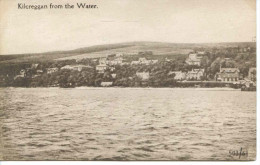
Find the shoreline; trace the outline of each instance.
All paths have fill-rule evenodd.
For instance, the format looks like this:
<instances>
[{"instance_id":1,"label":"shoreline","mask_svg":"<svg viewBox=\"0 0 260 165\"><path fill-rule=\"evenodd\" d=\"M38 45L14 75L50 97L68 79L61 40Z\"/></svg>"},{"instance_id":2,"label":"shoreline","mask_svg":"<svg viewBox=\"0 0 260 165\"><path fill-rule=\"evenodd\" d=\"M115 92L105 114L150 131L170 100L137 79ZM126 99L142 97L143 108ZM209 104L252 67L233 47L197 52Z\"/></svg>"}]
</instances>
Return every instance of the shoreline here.
<instances>
[{"instance_id":1,"label":"shoreline","mask_svg":"<svg viewBox=\"0 0 260 165\"><path fill-rule=\"evenodd\" d=\"M211 88L193 87L186 88L174 87L160 87L156 88L152 87L94 87L83 86L79 87L68 88L54 87L0 87L0 89L11 88L30 89L65 89L74 89L78 90L83 89L99 90L104 89L125 89L142 90L152 90L156 89L161 90L188 90L205 91L241 91L240 87L239 89L238 89L227 87L215 87Z\"/></svg>"}]
</instances>

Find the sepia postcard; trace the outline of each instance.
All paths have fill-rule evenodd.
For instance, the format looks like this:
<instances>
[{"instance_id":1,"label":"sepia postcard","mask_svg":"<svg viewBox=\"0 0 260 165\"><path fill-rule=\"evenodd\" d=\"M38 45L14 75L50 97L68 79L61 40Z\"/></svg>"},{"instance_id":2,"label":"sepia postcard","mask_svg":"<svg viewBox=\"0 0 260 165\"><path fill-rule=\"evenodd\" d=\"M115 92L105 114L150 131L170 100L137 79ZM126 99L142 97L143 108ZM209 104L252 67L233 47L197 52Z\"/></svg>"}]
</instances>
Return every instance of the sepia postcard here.
<instances>
[{"instance_id":1,"label":"sepia postcard","mask_svg":"<svg viewBox=\"0 0 260 165\"><path fill-rule=\"evenodd\" d=\"M102 161L106 160L119 161L163 160L186 161L200 160L213 161L252 161L256 160L256 54L256 0L250 0L72 0L0 0L0 161L25 160L71 160Z\"/></svg>"}]
</instances>

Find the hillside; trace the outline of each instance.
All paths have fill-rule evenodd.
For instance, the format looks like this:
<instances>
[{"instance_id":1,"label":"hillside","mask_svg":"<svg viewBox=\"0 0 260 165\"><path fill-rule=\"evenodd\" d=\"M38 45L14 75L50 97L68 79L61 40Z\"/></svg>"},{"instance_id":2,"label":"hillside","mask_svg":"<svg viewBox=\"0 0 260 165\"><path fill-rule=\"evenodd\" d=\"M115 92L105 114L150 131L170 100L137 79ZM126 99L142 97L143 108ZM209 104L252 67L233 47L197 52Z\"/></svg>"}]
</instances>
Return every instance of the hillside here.
<instances>
[{"instance_id":1,"label":"hillside","mask_svg":"<svg viewBox=\"0 0 260 165\"><path fill-rule=\"evenodd\" d=\"M224 47L245 47L247 46L256 47L255 42L248 42L226 43L200 43L196 44L186 43L173 43L151 42L130 42L126 43L110 44L103 45L99 45L82 48L66 51L59 51L40 53L25 54L5 55L0 55L0 63L11 63L24 62L22 63L31 62L38 62L45 61L60 60L73 59L92 58L103 57L109 54L119 53L123 53L131 55L131 54L135 54L141 51L152 51L154 55L182 55L187 54L191 51L195 49L204 48L202 49L212 48L217 47L215 48Z\"/></svg>"}]
</instances>

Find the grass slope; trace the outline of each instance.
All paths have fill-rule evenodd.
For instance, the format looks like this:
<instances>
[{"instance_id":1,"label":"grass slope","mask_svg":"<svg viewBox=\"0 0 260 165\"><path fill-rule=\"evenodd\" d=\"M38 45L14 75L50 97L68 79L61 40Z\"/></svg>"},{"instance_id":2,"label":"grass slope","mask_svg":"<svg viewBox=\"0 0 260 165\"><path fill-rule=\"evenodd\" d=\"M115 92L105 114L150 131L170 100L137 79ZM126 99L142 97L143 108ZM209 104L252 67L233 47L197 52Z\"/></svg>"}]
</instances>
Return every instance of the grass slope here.
<instances>
[{"instance_id":1,"label":"grass slope","mask_svg":"<svg viewBox=\"0 0 260 165\"><path fill-rule=\"evenodd\" d=\"M200 43L196 44L188 43L173 43L151 42L130 42L126 43L110 44L93 46L66 51L58 51L42 53L28 54L6 55L0 55L0 63L16 63L21 62L25 63L30 62L37 62L55 60L78 59L86 58L103 57L109 54L118 53L126 53L130 54L137 53L140 51L153 51L153 55L178 55L187 54L195 48L201 48L224 47L233 47L237 46L242 47L249 46L256 47L255 42L242 42L220 43Z\"/></svg>"}]
</instances>

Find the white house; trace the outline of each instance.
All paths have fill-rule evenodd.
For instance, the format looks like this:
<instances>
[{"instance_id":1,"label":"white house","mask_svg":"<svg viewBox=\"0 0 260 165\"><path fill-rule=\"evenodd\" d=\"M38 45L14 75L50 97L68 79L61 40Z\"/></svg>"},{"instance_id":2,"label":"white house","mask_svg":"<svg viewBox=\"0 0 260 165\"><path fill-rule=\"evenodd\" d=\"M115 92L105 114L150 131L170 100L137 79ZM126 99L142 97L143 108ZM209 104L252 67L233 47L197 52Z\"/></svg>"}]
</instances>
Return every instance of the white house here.
<instances>
[{"instance_id":1,"label":"white house","mask_svg":"<svg viewBox=\"0 0 260 165\"><path fill-rule=\"evenodd\" d=\"M132 60L131 65L137 65L141 63L138 61L133 61Z\"/></svg>"},{"instance_id":2,"label":"white house","mask_svg":"<svg viewBox=\"0 0 260 165\"><path fill-rule=\"evenodd\" d=\"M58 71L59 69L55 67L56 68L47 68L47 74L50 74Z\"/></svg>"},{"instance_id":3,"label":"white house","mask_svg":"<svg viewBox=\"0 0 260 165\"><path fill-rule=\"evenodd\" d=\"M100 64L96 66L96 70L100 73L104 73L104 71L109 67L105 64Z\"/></svg>"},{"instance_id":4,"label":"white house","mask_svg":"<svg viewBox=\"0 0 260 165\"><path fill-rule=\"evenodd\" d=\"M139 60L137 61L133 61L132 60L131 65L143 64L144 65L154 64L158 62L158 60L148 60L145 58L139 58Z\"/></svg>"},{"instance_id":5,"label":"white house","mask_svg":"<svg viewBox=\"0 0 260 165\"><path fill-rule=\"evenodd\" d=\"M186 77L186 79L190 80L191 79L197 80L201 80L201 77L204 76L204 69L192 69L192 70L187 72Z\"/></svg>"},{"instance_id":6,"label":"white house","mask_svg":"<svg viewBox=\"0 0 260 165\"><path fill-rule=\"evenodd\" d=\"M43 72L43 70L40 70L40 69L36 71L38 75L39 74L42 74Z\"/></svg>"},{"instance_id":7,"label":"white house","mask_svg":"<svg viewBox=\"0 0 260 165\"><path fill-rule=\"evenodd\" d=\"M62 70L66 69L70 70L81 71L86 68L92 68L92 67L84 65L67 65L61 68Z\"/></svg>"},{"instance_id":8,"label":"white house","mask_svg":"<svg viewBox=\"0 0 260 165\"><path fill-rule=\"evenodd\" d=\"M35 69L40 65L36 63L37 64L32 64L31 68L34 69Z\"/></svg>"},{"instance_id":9,"label":"white house","mask_svg":"<svg viewBox=\"0 0 260 165\"><path fill-rule=\"evenodd\" d=\"M198 51L198 53L197 51L198 55L205 55L205 52L203 51Z\"/></svg>"},{"instance_id":10,"label":"white house","mask_svg":"<svg viewBox=\"0 0 260 165\"><path fill-rule=\"evenodd\" d=\"M122 57L123 55L123 53L118 53L117 52L116 57Z\"/></svg>"},{"instance_id":11,"label":"white house","mask_svg":"<svg viewBox=\"0 0 260 165\"><path fill-rule=\"evenodd\" d=\"M170 75L175 74L174 79L177 80L182 80L186 79L186 73L181 71L171 71L173 72L169 72L168 75Z\"/></svg>"},{"instance_id":12,"label":"white house","mask_svg":"<svg viewBox=\"0 0 260 165\"><path fill-rule=\"evenodd\" d=\"M189 54L189 56L186 60L185 62L190 65L196 65L200 66L200 61L201 63L200 59L197 58L197 54L196 53L193 53Z\"/></svg>"},{"instance_id":13,"label":"white house","mask_svg":"<svg viewBox=\"0 0 260 165\"><path fill-rule=\"evenodd\" d=\"M115 69L115 67L109 67L110 71L114 71Z\"/></svg>"},{"instance_id":14,"label":"white house","mask_svg":"<svg viewBox=\"0 0 260 165\"><path fill-rule=\"evenodd\" d=\"M15 76L14 79L16 79L20 77L23 78L26 76L26 70L22 69L21 71L20 69L20 74Z\"/></svg>"},{"instance_id":15,"label":"white house","mask_svg":"<svg viewBox=\"0 0 260 165\"><path fill-rule=\"evenodd\" d=\"M119 57L115 59L110 61L107 61L107 64L112 65L122 65L123 63L123 58L121 57Z\"/></svg>"},{"instance_id":16,"label":"white house","mask_svg":"<svg viewBox=\"0 0 260 165\"><path fill-rule=\"evenodd\" d=\"M203 57L205 54L204 52L201 52L197 53L190 53L188 57L185 62L190 65L196 65L200 66L201 65L201 61Z\"/></svg>"},{"instance_id":17,"label":"white house","mask_svg":"<svg viewBox=\"0 0 260 165\"><path fill-rule=\"evenodd\" d=\"M142 78L140 79L145 80L149 79L149 72L136 72L137 77Z\"/></svg>"},{"instance_id":18,"label":"white house","mask_svg":"<svg viewBox=\"0 0 260 165\"><path fill-rule=\"evenodd\" d=\"M142 62L146 62L148 60L145 58L139 58L139 61Z\"/></svg>"},{"instance_id":19,"label":"white house","mask_svg":"<svg viewBox=\"0 0 260 165\"><path fill-rule=\"evenodd\" d=\"M219 81L227 81L236 82L238 81L240 76L240 72L238 68L220 68L220 72L216 74L216 79Z\"/></svg>"},{"instance_id":20,"label":"white house","mask_svg":"<svg viewBox=\"0 0 260 165\"><path fill-rule=\"evenodd\" d=\"M170 62L171 60L166 57L165 60L166 62Z\"/></svg>"},{"instance_id":21,"label":"white house","mask_svg":"<svg viewBox=\"0 0 260 165\"><path fill-rule=\"evenodd\" d=\"M62 67L61 66L61 70L65 70L65 69L69 70L73 70L73 67L69 65L67 65Z\"/></svg>"},{"instance_id":22,"label":"white house","mask_svg":"<svg viewBox=\"0 0 260 165\"><path fill-rule=\"evenodd\" d=\"M113 77L111 78L116 78L116 75L118 75L114 73L110 75Z\"/></svg>"},{"instance_id":23,"label":"white house","mask_svg":"<svg viewBox=\"0 0 260 165\"><path fill-rule=\"evenodd\" d=\"M150 60L148 60L145 58L139 58L139 60L140 64L149 65L150 64Z\"/></svg>"},{"instance_id":24,"label":"white house","mask_svg":"<svg viewBox=\"0 0 260 165\"><path fill-rule=\"evenodd\" d=\"M153 64L158 63L158 60L151 60L149 61Z\"/></svg>"},{"instance_id":25,"label":"white house","mask_svg":"<svg viewBox=\"0 0 260 165\"><path fill-rule=\"evenodd\" d=\"M105 87L112 86L113 82L101 82L101 86Z\"/></svg>"},{"instance_id":26,"label":"white house","mask_svg":"<svg viewBox=\"0 0 260 165\"><path fill-rule=\"evenodd\" d=\"M20 71L20 76L21 74L24 78L26 74L26 71L23 69L21 70Z\"/></svg>"}]
</instances>

